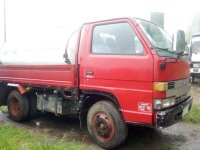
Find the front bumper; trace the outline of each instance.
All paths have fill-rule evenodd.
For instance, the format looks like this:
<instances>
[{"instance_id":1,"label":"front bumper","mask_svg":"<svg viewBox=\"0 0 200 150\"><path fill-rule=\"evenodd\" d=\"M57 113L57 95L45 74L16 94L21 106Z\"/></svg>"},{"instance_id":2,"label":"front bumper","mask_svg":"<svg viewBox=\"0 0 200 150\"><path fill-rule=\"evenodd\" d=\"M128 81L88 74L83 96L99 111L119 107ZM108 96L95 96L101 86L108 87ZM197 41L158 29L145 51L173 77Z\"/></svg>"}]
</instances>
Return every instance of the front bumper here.
<instances>
[{"instance_id":1,"label":"front bumper","mask_svg":"<svg viewBox=\"0 0 200 150\"><path fill-rule=\"evenodd\" d=\"M173 107L169 109L158 111L157 111L155 116L156 118L156 122L155 126L156 128L160 128L167 127L181 120L191 109L192 104L192 100L193 98L191 96L189 97L185 100L179 104L178 104Z\"/></svg>"}]
</instances>

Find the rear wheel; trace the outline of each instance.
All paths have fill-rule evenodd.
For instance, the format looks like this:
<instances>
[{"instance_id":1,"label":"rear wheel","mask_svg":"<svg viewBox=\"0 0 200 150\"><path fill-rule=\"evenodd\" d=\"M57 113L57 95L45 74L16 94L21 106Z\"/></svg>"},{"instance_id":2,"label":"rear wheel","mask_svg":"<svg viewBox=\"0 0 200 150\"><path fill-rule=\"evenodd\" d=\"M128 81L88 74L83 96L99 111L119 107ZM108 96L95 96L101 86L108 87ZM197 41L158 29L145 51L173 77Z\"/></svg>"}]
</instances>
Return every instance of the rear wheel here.
<instances>
[{"instance_id":1,"label":"rear wheel","mask_svg":"<svg viewBox=\"0 0 200 150\"><path fill-rule=\"evenodd\" d=\"M21 95L18 91L14 91L10 92L10 93L8 97L7 103L9 114L11 119L18 122L26 120L28 117L30 109L30 105L28 100L26 96L25 95Z\"/></svg>"},{"instance_id":2,"label":"rear wheel","mask_svg":"<svg viewBox=\"0 0 200 150\"><path fill-rule=\"evenodd\" d=\"M28 93L28 95L27 95L30 105L30 110L29 114L28 119L32 119L36 117L37 113L37 98L36 94L32 93Z\"/></svg>"},{"instance_id":3,"label":"rear wheel","mask_svg":"<svg viewBox=\"0 0 200 150\"><path fill-rule=\"evenodd\" d=\"M88 130L93 140L100 146L107 149L112 149L118 146L124 142L127 136L127 127L119 111L113 103L106 101L102 101L95 103L90 109L88 113L87 120L87 124Z\"/></svg>"}]
</instances>

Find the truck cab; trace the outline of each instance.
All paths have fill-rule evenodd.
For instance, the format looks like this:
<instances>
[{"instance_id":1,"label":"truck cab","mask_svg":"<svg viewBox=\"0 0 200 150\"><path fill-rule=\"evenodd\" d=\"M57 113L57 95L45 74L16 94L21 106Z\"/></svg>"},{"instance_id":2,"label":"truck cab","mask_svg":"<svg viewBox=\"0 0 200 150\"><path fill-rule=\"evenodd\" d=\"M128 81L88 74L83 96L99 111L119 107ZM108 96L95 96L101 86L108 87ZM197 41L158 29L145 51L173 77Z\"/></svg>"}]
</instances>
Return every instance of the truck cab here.
<instances>
[{"instance_id":1,"label":"truck cab","mask_svg":"<svg viewBox=\"0 0 200 150\"><path fill-rule=\"evenodd\" d=\"M104 148L112 149L118 146L124 142L127 136L128 129L127 125L132 124L158 128L167 127L177 122L181 119L190 111L192 103L192 98L190 94L191 85L190 81L189 62L181 57L181 55L172 50L172 38L162 29L154 24L144 20L135 18L120 18L94 22L86 23L79 29L72 34L66 47L64 56L65 60L62 65L20 65L8 64L4 65L2 61L0 75L1 87L7 90L0 92L3 95L2 104L8 104L9 112L14 120L21 121L29 115L30 111L36 109L42 111L52 112L58 115L75 114L79 116L81 122L86 122L88 130L93 140L100 146ZM30 102L30 110L23 113L21 113L24 109L15 110L19 95L21 95L20 101L26 101L27 106ZM20 118L16 117L26 114ZM30 101L34 101L33 105Z\"/></svg>"},{"instance_id":2,"label":"truck cab","mask_svg":"<svg viewBox=\"0 0 200 150\"><path fill-rule=\"evenodd\" d=\"M193 84L195 82L195 78L200 78L200 68L199 70L200 66L200 33L198 34L193 34L191 38L190 45L190 54L191 68L190 70Z\"/></svg>"}]
</instances>

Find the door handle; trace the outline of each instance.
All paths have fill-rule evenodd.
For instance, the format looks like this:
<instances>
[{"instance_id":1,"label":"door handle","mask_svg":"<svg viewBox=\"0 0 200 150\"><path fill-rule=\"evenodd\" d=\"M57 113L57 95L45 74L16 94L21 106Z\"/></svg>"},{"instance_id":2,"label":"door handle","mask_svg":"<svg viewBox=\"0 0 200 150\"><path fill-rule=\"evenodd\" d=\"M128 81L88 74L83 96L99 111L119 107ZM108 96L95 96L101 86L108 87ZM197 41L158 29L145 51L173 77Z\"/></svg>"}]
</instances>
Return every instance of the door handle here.
<instances>
[{"instance_id":1,"label":"door handle","mask_svg":"<svg viewBox=\"0 0 200 150\"><path fill-rule=\"evenodd\" d=\"M93 71L86 71L86 75L93 75Z\"/></svg>"}]
</instances>

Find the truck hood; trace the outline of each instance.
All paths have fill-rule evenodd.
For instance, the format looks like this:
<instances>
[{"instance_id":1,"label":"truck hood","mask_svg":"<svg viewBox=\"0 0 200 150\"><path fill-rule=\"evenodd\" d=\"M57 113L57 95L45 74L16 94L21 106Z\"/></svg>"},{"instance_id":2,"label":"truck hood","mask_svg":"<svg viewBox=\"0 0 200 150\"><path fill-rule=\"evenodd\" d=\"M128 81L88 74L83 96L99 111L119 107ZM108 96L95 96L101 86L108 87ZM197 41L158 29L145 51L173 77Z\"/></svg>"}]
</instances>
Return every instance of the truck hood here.
<instances>
[{"instance_id":1,"label":"truck hood","mask_svg":"<svg viewBox=\"0 0 200 150\"><path fill-rule=\"evenodd\" d=\"M189 61L185 60L181 58L176 61L178 62L172 63L166 63L166 66L164 70L160 69L160 63L164 61L165 58L160 57L156 55L154 55L154 81L158 81L161 82L179 80L183 79L188 78L190 77L189 66Z\"/></svg>"}]
</instances>

